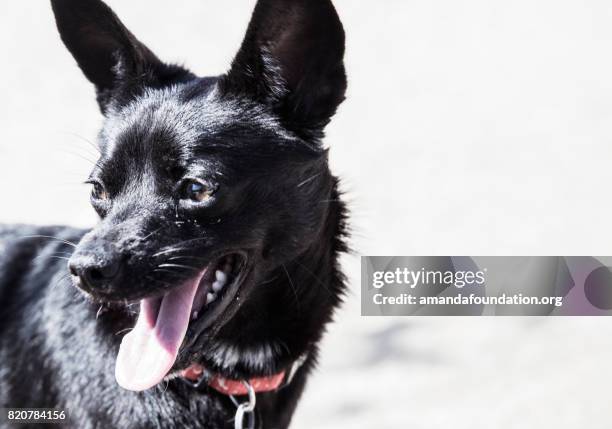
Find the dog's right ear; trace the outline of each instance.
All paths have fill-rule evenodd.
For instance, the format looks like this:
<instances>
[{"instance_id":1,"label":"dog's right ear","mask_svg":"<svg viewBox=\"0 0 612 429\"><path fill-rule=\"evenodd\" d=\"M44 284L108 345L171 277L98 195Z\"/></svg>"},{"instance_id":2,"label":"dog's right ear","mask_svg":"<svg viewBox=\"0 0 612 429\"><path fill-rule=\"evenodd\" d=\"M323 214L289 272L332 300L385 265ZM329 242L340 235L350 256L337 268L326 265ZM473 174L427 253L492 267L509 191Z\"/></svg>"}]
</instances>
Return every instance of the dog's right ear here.
<instances>
[{"instance_id":1,"label":"dog's right ear","mask_svg":"<svg viewBox=\"0 0 612 429\"><path fill-rule=\"evenodd\" d=\"M145 85L160 86L175 78L177 74L187 72L179 67L165 65L143 44L136 39L108 6L99 0L50 0L54 12L58 29L62 40L75 59L88 80L95 85L98 102L103 113L106 112L111 102L129 97L130 92Z\"/></svg>"},{"instance_id":2,"label":"dog's right ear","mask_svg":"<svg viewBox=\"0 0 612 429\"><path fill-rule=\"evenodd\" d=\"M345 47L345 36L343 27L331 0L258 0L241 47L222 83L224 92L231 94L247 94L271 106L289 129L308 138L318 139L322 134L322 130L329 121L344 98L347 83L343 59Z\"/></svg>"}]
</instances>

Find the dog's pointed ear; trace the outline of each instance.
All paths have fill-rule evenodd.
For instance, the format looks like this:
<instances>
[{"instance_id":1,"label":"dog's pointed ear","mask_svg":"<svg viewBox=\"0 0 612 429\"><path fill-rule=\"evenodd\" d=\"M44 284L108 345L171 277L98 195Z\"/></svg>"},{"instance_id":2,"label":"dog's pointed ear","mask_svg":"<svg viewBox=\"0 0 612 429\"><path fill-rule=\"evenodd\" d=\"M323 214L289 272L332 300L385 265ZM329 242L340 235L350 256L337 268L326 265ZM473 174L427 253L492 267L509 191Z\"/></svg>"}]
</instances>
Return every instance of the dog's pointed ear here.
<instances>
[{"instance_id":1,"label":"dog's pointed ear","mask_svg":"<svg viewBox=\"0 0 612 429\"><path fill-rule=\"evenodd\" d=\"M62 40L75 59L88 80L95 85L98 101L102 111L105 112L111 100L115 97L120 86L148 79L159 82L175 72L172 66L166 66L143 44L136 39L108 6L99 0L50 0L60 35Z\"/></svg>"},{"instance_id":2,"label":"dog's pointed ear","mask_svg":"<svg viewBox=\"0 0 612 429\"><path fill-rule=\"evenodd\" d=\"M224 90L229 92L248 93L261 101L273 104L275 111L290 129L310 137L318 137L344 98L347 84L343 60L345 37L343 28L336 11L330 0L259 0L256 6L241 47L233 62L230 70L223 80Z\"/></svg>"}]
</instances>

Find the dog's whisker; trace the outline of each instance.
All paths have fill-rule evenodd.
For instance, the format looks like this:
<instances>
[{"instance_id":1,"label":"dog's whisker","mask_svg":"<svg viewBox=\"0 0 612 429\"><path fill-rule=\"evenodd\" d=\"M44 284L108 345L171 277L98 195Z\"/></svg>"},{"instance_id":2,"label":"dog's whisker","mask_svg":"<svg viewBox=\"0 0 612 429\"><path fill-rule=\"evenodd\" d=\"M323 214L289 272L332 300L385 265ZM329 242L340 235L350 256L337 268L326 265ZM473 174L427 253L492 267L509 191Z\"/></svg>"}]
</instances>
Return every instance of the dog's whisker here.
<instances>
[{"instance_id":1,"label":"dog's whisker","mask_svg":"<svg viewBox=\"0 0 612 429\"><path fill-rule=\"evenodd\" d=\"M70 259L71 258L60 256L50 255L46 257L49 257L47 258L54 259L59 259L69 261Z\"/></svg>"},{"instance_id":2,"label":"dog's whisker","mask_svg":"<svg viewBox=\"0 0 612 429\"><path fill-rule=\"evenodd\" d=\"M71 154L78 153L82 153L87 156L92 158L93 159L97 159L100 157L100 153L94 152L90 148L86 146L84 147L79 144L76 144L71 142L69 146L62 148L62 150L66 152Z\"/></svg>"},{"instance_id":3,"label":"dog's whisker","mask_svg":"<svg viewBox=\"0 0 612 429\"><path fill-rule=\"evenodd\" d=\"M176 271L171 270L167 269L161 269L157 268L152 270L152 273L163 272L174 274L178 274L178 272ZM157 279L151 278L148 279L152 280L156 280Z\"/></svg>"},{"instance_id":4,"label":"dog's whisker","mask_svg":"<svg viewBox=\"0 0 612 429\"><path fill-rule=\"evenodd\" d=\"M209 239L210 238L202 237L197 237L199 238L195 238L183 241L176 244L175 245L174 247L181 246L185 244L202 241L208 241Z\"/></svg>"},{"instance_id":5,"label":"dog's whisker","mask_svg":"<svg viewBox=\"0 0 612 429\"><path fill-rule=\"evenodd\" d=\"M54 282L51 286L51 290L55 289L56 288L64 281L69 280L70 274L68 273L63 275Z\"/></svg>"},{"instance_id":6,"label":"dog's whisker","mask_svg":"<svg viewBox=\"0 0 612 429\"><path fill-rule=\"evenodd\" d=\"M298 312L301 312L299 299L298 295L297 290L293 282L285 265L286 264L281 264L286 274L290 284L295 297Z\"/></svg>"},{"instance_id":7,"label":"dog's whisker","mask_svg":"<svg viewBox=\"0 0 612 429\"><path fill-rule=\"evenodd\" d=\"M67 133L67 134L77 138L89 144L89 146L95 150L97 154L100 154L100 150L98 146L88 139L76 133L71 132Z\"/></svg>"},{"instance_id":8,"label":"dog's whisker","mask_svg":"<svg viewBox=\"0 0 612 429\"><path fill-rule=\"evenodd\" d=\"M58 258L62 256L63 255L65 255L64 258L65 259L69 260L69 256L71 256L71 253L69 252L58 252L58 253L50 255L42 255L36 256L36 257L32 259L35 260L49 258Z\"/></svg>"},{"instance_id":9,"label":"dog's whisker","mask_svg":"<svg viewBox=\"0 0 612 429\"><path fill-rule=\"evenodd\" d=\"M120 330L114 333L114 335L119 335L125 332L128 332L134 329L132 328L127 328Z\"/></svg>"},{"instance_id":10,"label":"dog's whisker","mask_svg":"<svg viewBox=\"0 0 612 429\"><path fill-rule=\"evenodd\" d=\"M104 305L100 305L100 306L97 312L96 313L96 319L97 321L99 317L102 313L104 308Z\"/></svg>"},{"instance_id":11,"label":"dog's whisker","mask_svg":"<svg viewBox=\"0 0 612 429\"><path fill-rule=\"evenodd\" d=\"M259 283L258 282L258 286L261 286L272 283L280 277L281 276L277 275L263 282Z\"/></svg>"},{"instance_id":12,"label":"dog's whisker","mask_svg":"<svg viewBox=\"0 0 612 429\"><path fill-rule=\"evenodd\" d=\"M84 155L75 151L76 150L67 150L67 149L64 151L71 155L77 157L86 161L92 165L94 167L98 169L102 169L102 164L101 164L99 159L90 159L88 156L93 156L98 157L98 155L96 154L87 153L88 157Z\"/></svg>"},{"instance_id":13,"label":"dog's whisker","mask_svg":"<svg viewBox=\"0 0 612 429\"><path fill-rule=\"evenodd\" d=\"M142 241L146 240L156 233L160 231L163 227L159 227L141 239Z\"/></svg>"},{"instance_id":14,"label":"dog's whisker","mask_svg":"<svg viewBox=\"0 0 612 429\"><path fill-rule=\"evenodd\" d=\"M169 263L166 263L158 265L158 268L181 268L194 270L198 270L198 268L193 266L178 264Z\"/></svg>"},{"instance_id":15,"label":"dog's whisker","mask_svg":"<svg viewBox=\"0 0 612 429\"><path fill-rule=\"evenodd\" d=\"M167 260L170 261L182 259L189 259L199 261L205 261L208 259L206 258L192 256L188 256L186 255L184 256L176 256L168 258Z\"/></svg>"},{"instance_id":16,"label":"dog's whisker","mask_svg":"<svg viewBox=\"0 0 612 429\"><path fill-rule=\"evenodd\" d=\"M152 255L154 257L160 256L169 253L187 250L183 245L188 244L200 241L207 241L210 239L203 237L199 237L180 242L167 249L164 249Z\"/></svg>"},{"instance_id":17,"label":"dog's whisker","mask_svg":"<svg viewBox=\"0 0 612 429\"><path fill-rule=\"evenodd\" d=\"M302 264L296 260L294 262L307 272L310 276L326 290L330 295L334 295L333 294L324 282L309 269L303 264Z\"/></svg>"},{"instance_id":18,"label":"dog's whisker","mask_svg":"<svg viewBox=\"0 0 612 429\"><path fill-rule=\"evenodd\" d=\"M45 235L25 235L27 236L22 236L22 238L42 238L53 239L76 248L77 247L76 243L57 237L53 236Z\"/></svg>"},{"instance_id":19,"label":"dog's whisker","mask_svg":"<svg viewBox=\"0 0 612 429\"><path fill-rule=\"evenodd\" d=\"M152 257L155 257L164 255L169 253L181 251L187 249L174 247L172 248L166 249L158 252L152 255Z\"/></svg>"},{"instance_id":20,"label":"dog's whisker","mask_svg":"<svg viewBox=\"0 0 612 429\"><path fill-rule=\"evenodd\" d=\"M297 188L299 188L305 185L310 182L322 174L320 173L318 173L301 182L297 185Z\"/></svg>"},{"instance_id":21,"label":"dog's whisker","mask_svg":"<svg viewBox=\"0 0 612 429\"><path fill-rule=\"evenodd\" d=\"M290 348L289 347L285 341L277 340L276 343L288 353L286 354L290 354L291 352Z\"/></svg>"},{"instance_id":22,"label":"dog's whisker","mask_svg":"<svg viewBox=\"0 0 612 429\"><path fill-rule=\"evenodd\" d=\"M97 160L94 160L90 159L87 157L74 151L67 151L69 154L77 157L86 161L92 165L95 166L97 166Z\"/></svg>"}]
</instances>

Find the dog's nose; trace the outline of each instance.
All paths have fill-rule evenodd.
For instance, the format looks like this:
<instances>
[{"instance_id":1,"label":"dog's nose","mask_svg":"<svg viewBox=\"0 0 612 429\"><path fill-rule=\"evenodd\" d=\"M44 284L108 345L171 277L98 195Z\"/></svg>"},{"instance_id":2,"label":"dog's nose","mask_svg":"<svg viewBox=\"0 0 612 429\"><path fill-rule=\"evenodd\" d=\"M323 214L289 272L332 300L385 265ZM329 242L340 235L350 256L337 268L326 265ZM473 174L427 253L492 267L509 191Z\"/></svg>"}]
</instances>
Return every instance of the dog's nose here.
<instances>
[{"instance_id":1,"label":"dog's nose","mask_svg":"<svg viewBox=\"0 0 612 429\"><path fill-rule=\"evenodd\" d=\"M117 251L107 251L99 252L76 252L70 259L68 266L71 274L79 277L84 288L92 290L102 290L111 288L112 281L118 277L121 269L121 259Z\"/></svg>"}]
</instances>

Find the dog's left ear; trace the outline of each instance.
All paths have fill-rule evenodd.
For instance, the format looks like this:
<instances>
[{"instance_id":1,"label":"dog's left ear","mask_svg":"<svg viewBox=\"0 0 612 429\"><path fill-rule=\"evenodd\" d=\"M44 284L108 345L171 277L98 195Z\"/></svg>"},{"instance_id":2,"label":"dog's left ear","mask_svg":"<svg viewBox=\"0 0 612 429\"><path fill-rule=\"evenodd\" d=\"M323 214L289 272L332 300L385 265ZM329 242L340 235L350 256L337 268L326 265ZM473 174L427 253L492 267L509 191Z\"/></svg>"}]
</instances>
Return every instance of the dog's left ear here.
<instances>
[{"instance_id":1,"label":"dog's left ear","mask_svg":"<svg viewBox=\"0 0 612 429\"><path fill-rule=\"evenodd\" d=\"M306 137L315 138L320 137L325 126L329 121L344 98L347 84L343 60L345 37L343 28L335 9L330 0L259 0L256 6L243 43L228 73L222 82L224 90L229 93L246 94L271 105L288 128Z\"/></svg>"},{"instance_id":2,"label":"dog's left ear","mask_svg":"<svg viewBox=\"0 0 612 429\"><path fill-rule=\"evenodd\" d=\"M58 29L62 40L75 59L85 75L95 86L99 105L103 113L107 110L111 101L122 97L129 98L129 91L144 85L155 86L162 86L186 71L178 67L164 64L125 27L113 11L100 0L50 0L54 12Z\"/></svg>"}]
</instances>

